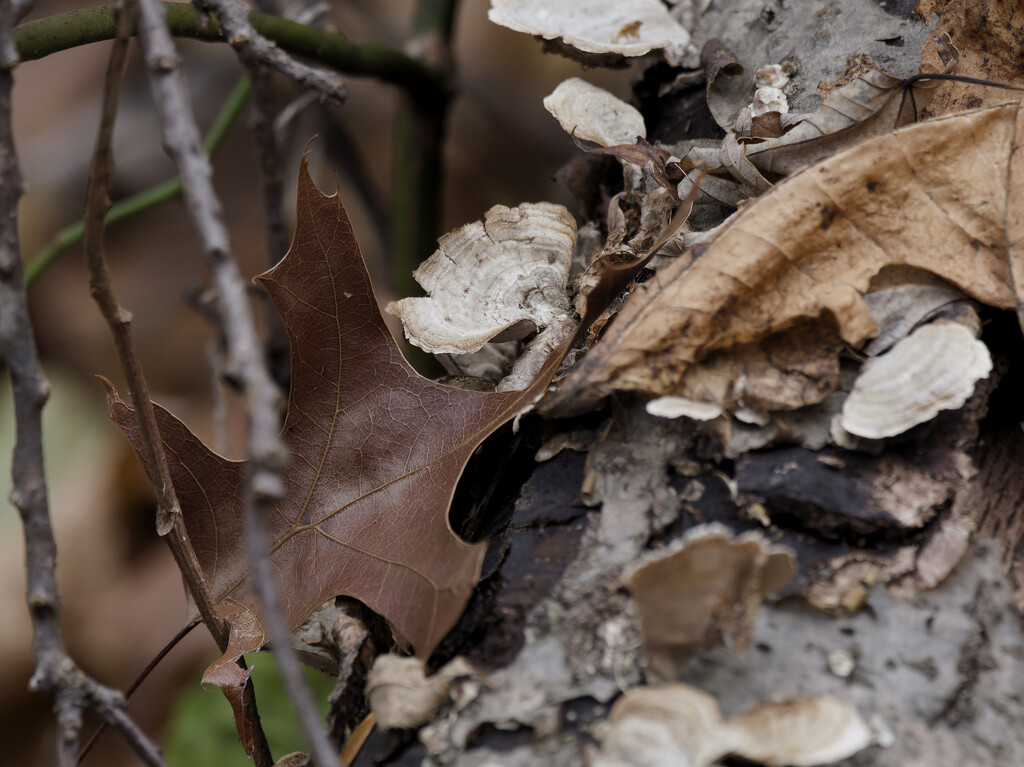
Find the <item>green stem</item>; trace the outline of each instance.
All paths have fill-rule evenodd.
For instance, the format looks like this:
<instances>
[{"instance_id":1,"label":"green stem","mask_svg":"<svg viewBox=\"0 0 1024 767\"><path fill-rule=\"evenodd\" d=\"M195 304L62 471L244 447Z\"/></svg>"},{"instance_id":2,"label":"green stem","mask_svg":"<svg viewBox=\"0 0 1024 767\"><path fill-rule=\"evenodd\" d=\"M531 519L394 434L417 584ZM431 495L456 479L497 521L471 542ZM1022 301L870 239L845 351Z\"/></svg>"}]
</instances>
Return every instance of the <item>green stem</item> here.
<instances>
[{"instance_id":1,"label":"green stem","mask_svg":"<svg viewBox=\"0 0 1024 767\"><path fill-rule=\"evenodd\" d=\"M418 290L411 272L436 249L440 230L444 181L443 164L443 149L450 93L445 92L429 100L413 98L404 99L400 106L395 129L395 161L392 224L392 266L395 287L399 296L415 295ZM428 38L427 50L435 51L439 59L436 63L437 71L450 71L450 46L457 0L420 0L416 7L412 25L415 38ZM433 373L438 366L434 358L415 347L408 347L408 360L424 374Z\"/></svg>"},{"instance_id":2,"label":"green stem","mask_svg":"<svg viewBox=\"0 0 1024 767\"><path fill-rule=\"evenodd\" d=\"M439 98L445 89L444 83L430 68L394 48L378 44L354 44L339 33L328 33L269 14L251 13L250 20L257 32L274 42L287 52L307 58L346 74L371 77L401 87L414 99L429 101ZM90 43L112 39L116 33L113 5L105 5L52 16L20 25L14 31L16 45L22 61L38 59L57 52ZM173 35L211 42L223 42L216 19L210 16L208 27L201 27L191 3L165 3L170 28Z\"/></svg>"},{"instance_id":3,"label":"green stem","mask_svg":"<svg viewBox=\"0 0 1024 767\"><path fill-rule=\"evenodd\" d=\"M179 196L182 190L182 182L178 176L116 203L110 209L105 220L105 228ZM241 112L251 92L252 86L248 77L243 77L237 83L208 132L204 142L206 154L212 157L224 141ZM81 241L84 229L84 222L80 220L61 230L32 260L25 269L25 281L26 289L31 287L46 270L67 250Z\"/></svg>"}]
</instances>

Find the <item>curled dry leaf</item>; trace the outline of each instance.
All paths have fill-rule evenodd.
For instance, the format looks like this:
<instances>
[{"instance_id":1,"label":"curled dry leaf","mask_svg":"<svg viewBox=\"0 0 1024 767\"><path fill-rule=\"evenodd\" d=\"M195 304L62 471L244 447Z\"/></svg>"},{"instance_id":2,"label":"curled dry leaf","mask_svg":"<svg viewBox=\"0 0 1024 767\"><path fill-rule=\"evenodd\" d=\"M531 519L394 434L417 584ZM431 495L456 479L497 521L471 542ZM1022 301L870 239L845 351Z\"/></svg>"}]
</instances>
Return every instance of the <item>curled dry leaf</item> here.
<instances>
[{"instance_id":1,"label":"curled dry leaf","mask_svg":"<svg viewBox=\"0 0 1024 767\"><path fill-rule=\"evenodd\" d=\"M840 424L845 431L868 440L894 436L935 417L940 411L960 408L971 395L978 380L987 377L992 369L992 360L986 345L975 337L968 328L954 322L936 322L919 328L882 355L866 362L843 406Z\"/></svg>"},{"instance_id":2,"label":"curled dry leaf","mask_svg":"<svg viewBox=\"0 0 1024 767\"><path fill-rule=\"evenodd\" d=\"M745 71L741 63L720 39L714 38L707 41L702 48L700 60L705 73L705 100L712 115L718 125L725 130L731 130L739 112L743 104L748 101L752 89L749 78L743 76Z\"/></svg>"},{"instance_id":3,"label":"curled dry leaf","mask_svg":"<svg viewBox=\"0 0 1024 767\"><path fill-rule=\"evenodd\" d=\"M794 556L788 549L772 546L759 532L750 532L736 537L723 525L713 524L695 528L669 546L648 554L626 572L625 581L636 603L641 623L641 634L650 670L671 679L681 671L688 656L697 651L719 643L724 638L740 651L745 649L751 636L758 606L763 599L786 584L795 572Z\"/></svg>"},{"instance_id":4,"label":"curled dry leaf","mask_svg":"<svg viewBox=\"0 0 1024 767\"><path fill-rule=\"evenodd\" d=\"M923 80L906 86L905 81L879 70L870 70L832 92L813 113L802 115L788 115L786 123L790 126L782 136L762 139L742 145L743 158L753 164L761 174L772 176L792 174L801 168L829 157L857 143L916 121L937 86L937 81ZM739 180L749 184L750 171L735 157L735 148L725 141L721 148L693 148L686 153L685 162L690 165L704 164L710 172L725 170Z\"/></svg>"},{"instance_id":5,"label":"curled dry leaf","mask_svg":"<svg viewBox=\"0 0 1024 767\"><path fill-rule=\"evenodd\" d=\"M383 729L405 729L418 727L432 720L447 700L453 685L458 678L476 675L473 668L463 657L456 657L430 677L426 676L424 662L420 659L387 654L376 658L367 678L365 694L378 726Z\"/></svg>"},{"instance_id":6,"label":"curled dry leaf","mask_svg":"<svg viewBox=\"0 0 1024 767\"><path fill-rule=\"evenodd\" d=\"M505 341L520 338L548 324L556 317L568 313L569 303L565 287L571 265L576 232L575 220L563 206L546 203L526 203L513 208L497 205L486 212L484 221L471 223L438 239L440 248L413 273L429 297L403 299L390 304L387 310L401 318L408 340L432 353L466 354L478 351L488 341Z\"/></svg>"},{"instance_id":7,"label":"curled dry leaf","mask_svg":"<svg viewBox=\"0 0 1024 767\"><path fill-rule=\"evenodd\" d=\"M543 100L544 107L556 118L563 129L570 135L608 147L618 145L632 144L638 137L646 137L646 128L643 117L638 110L607 91L578 78L571 78L564 81Z\"/></svg>"},{"instance_id":8,"label":"curled dry leaf","mask_svg":"<svg viewBox=\"0 0 1024 767\"><path fill-rule=\"evenodd\" d=\"M669 764L687 767L707 767L727 755L732 754L753 762L774 766L814 767L847 758L872 744L872 732L852 707L833 697L822 697L759 705L724 722L714 697L685 683L635 688L626 692L613 706L595 767L661 767Z\"/></svg>"},{"instance_id":9,"label":"curled dry leaf","mask_svg":"<svg viewBox=\"0 0 1024 767\"><path fill-rule=\"evenodd\" d=\"M628 4L612 0L492 0L488 18L495 23L513 30L541 37L548 40L559 39L569 46L585 53L634 57L671 46L683 47L691 40L688 32L679 25L659 0L632 0Z\"/></svg>"},{"instance_id":10,"label":"curled dry leaf","mask_svg":"<svg viewBox=\"0 0 1024 767\"><path fill-rule=\"evenodd\" d=\"M962 292L950 286L939 284L904 284L896 286L873 289L864 298L880 331L862 350L867 355L876 356L884 352L909 334L916 327L943 311L969 300Z\"/></svg>"},{"instance_id":11,"label":"curled dry leaf","mask_svg":"<svg viewBox=\"0 0 1024 767\"><path fill-rule=\"evenodd\" d=\"M857 348L878 330L863 297L873 278L885 265L906 264L939 276L982 303L1001 308L1015 307L1006 259L1007 172L1016 106L1004 106L946 117L874 138L787 179L732 218L692 265L682 263L659 270L631 296L606 334L546 401L547 410L584 409L612 390L636 390L653 396L676 395L686 388L686 379L712 352L758 341L805 318L828 317L843 341Z\"/></svg>"}]
</instances>

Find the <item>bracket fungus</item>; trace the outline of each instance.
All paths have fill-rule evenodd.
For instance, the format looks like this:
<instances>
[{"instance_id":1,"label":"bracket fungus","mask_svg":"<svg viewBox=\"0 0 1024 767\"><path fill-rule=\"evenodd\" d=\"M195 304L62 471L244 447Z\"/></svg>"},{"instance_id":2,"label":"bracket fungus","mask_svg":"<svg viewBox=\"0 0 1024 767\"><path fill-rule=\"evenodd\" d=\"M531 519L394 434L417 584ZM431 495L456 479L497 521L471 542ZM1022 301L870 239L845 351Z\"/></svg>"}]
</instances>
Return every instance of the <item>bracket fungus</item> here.
<instances>
[{"instance_id":1,"label":"bracket fungus","mask_svg":"<svg viewBox=\"0 0 1024 767\"><path fill-rule=\"evenodd\" d=\"M525 203L513 208L495 206L486 212L484 221L471 223L438 239L440 248L413 273L416 280L429 293L427 297L406 298L390 304L386 309L401 318L408 340L431 353L466 354L477 351L487 342L520 339L570 310L565 287L570 270L576 234L575 218L562 206L548 203Z\"/></svg>"},{"instance_id":2,"label":"bracket fungus","mask_svg":"<svg viewBox=\"0 0 1024 767\"><path fill-rule=\"evenodd\" d=\"M457 679L477 676L473 668L461 655L455 658L431 676L427 677L423 659L386 654L377 657L367 676L365 695L380 729L405 729L418 727L432 720L447 701Z\"/></svg>"},{"instance_id":3,"label":"bracket fungus","mask_svg":"<svg viewBox=\"0 0 1024 767\"><path fill-rule=\"evenodd\" d=\"M555 117L563 129L570 135L608 147L619 145L633 144L638 137L646 138L646 127L643 116L638 110L607 91L578 78L571 78L562 82L543 101L544 108Z\"/></svg>"},{"instance_id":4,"label":"bracket fungus","mask_svg":"<svg viewBox=\"0 0 1024 767\"><path fill-rule=\"evenodd\" d=\"M836 698L828 696L761 704L724 722L714 697L685 683L634 688L626 692L613 706L595 767L644 767L671 764L683 767L708 767L727 755L732 754L754 763L803 767L832 763L850 757L873 743L874 737L869 727L852 707Z\"/></svg>"},{"instance_id":5,"label":"bracket fungus","mask_svg":"<svg viewBox=\"0 0 1024 767\"><path fill-rule=\"evenodd\" d=\"M641 634L650 670L657 675L672 679L681 671L688 656L697 651L716 645L724 636L741 652L749 643L758 606L765 597L781 588L793 577L795 566L793 554L787 548L774 546L756 530L735 537L724 525L710 524L694 528L680 539L660 550L646 554L626 571L624 580L633 596L641 622Z\"/></svg>"},{"instance_id":6,"label":"bracket fungus","mask_svg":"<svg viewBox=\"0 0 1024 767\"><path fill-rule=\"evenodd\" d=\"M839 424L848 433L867 439L880 439L900 434L935 417L941 411L961 408L972 394L977 381L987 377L993 368L988 348L968 328L953 322L937 322L919 328L881 355L866 362L843 406Z\"/></svg>"},{"instance_id":7,"label":"bracket fungus","mask_svg":"<svg viewBox=\"0 0 1024 767\"><path fill-rule=\"evenodd\" d=\"M723 409L719 404L712 402L706 402L681 396L668 395L654 398L646 404L645 409L651 415L669 419L673 419L685 416L698 421L707 421L717 418L723 414Z\"/></svg>"},{"instance_id":8,"label":"bracket fungus","mask_svg":"<svg viewBox=\"0 0 1024 767\"><path fill-rule=\"evenodd\" d=\"M681 48L689 43L690 35L670 14L667 8L658 0L634 0L624 3L613 0L492 0L488 17L492 22L510 29L550 40L559 39L568 46L584 53L633 57L645 55L653 50L675 47Z\"/></svg>"}]
</instances>

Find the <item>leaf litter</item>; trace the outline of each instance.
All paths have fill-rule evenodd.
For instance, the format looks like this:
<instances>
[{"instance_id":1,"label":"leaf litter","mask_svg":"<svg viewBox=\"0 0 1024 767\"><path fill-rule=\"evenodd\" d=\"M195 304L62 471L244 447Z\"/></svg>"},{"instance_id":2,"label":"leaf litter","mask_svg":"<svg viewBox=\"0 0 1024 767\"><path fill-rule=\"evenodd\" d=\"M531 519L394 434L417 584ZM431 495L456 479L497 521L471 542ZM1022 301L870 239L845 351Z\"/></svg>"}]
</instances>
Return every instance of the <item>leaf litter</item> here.
<instances>
[{"instance_id":1,"label":"leaf litter","mask_svg":"<svg viewBox=\"0 0 1024 767\"><path fill-rule=\"evenodd\" d=\"M587 325L626 288L632 292L604 317L542 407L548 415L584 411L612 393L613 423L591 451L581 495L603 509L589 518L581 552L542 607L547 612L514 662L442 729L423 729L432 755L464 751L481 723L514 721L540 730L545 716L571 693L606 700L639 681L635 665L613 672L643 640L645 629L637 624L638 600L624 602L616 589L624 567L636 561L650 541L672 529L690 502L665 491L667 466L696 473L685 498L700 499L707 475L690 459L698 434L689 417L673 422L647 417L645 409L670 415L713 414L706 433L723 434L723 423L793 438L801 412L819 427L839 415L860 363L873 338L885 336L887 345L963 326L945 322L926 324L946 305L1016 308L1024 302L1013 286L1022 284L1020 216L1012 216L1023 187L1017 105L998 106L892 130L917 118L936 81L908 81L873 69L836 88L819 110L781 119L774 139L730 133L720 145L665 148L648 144L609 146L603 151L647 168L647 176L626 175L634 196L619 197L624 226L610 226L608 240L576 285L576 307ZM878 460L830 448L810 455L820 471L858 467L855 479L876 494L868 504L891 509L894 519L852 520L853 529L929 529L926 537L877 556L855 549L840 556L824 553L812 578L797 552L798 589L818 605L855 611L867 598L867 586L879 580L900 581L903 595L941 583L964 554L973 522L968 502L974 470L968 452L994 381L973 386L948 397L939 444L918 466L880 444ZM671 151L683 156L682 170L704 164L732 179L715 179L738 213L676 262L649 263L642 244L666 239L640 220L661 221ZM779 508L804 509L771 484L778 469L769 453L736 464L740 482L730 485L735 506L778 536L785 534L772 518ZM909 302L913 287L890 288L879 276L905 268L935 279L934 307L910 322L888 322L878 308L886 301ZM779 756L756 751L768 737L754 736L749 754L732 744L725 750L768 764L843 758L834 750L811 756L818 723L801 742L808 754ZM544 339L537 352L544 372L528 387L530 403L542 394L564 341ZM422 623L396 608L367 603L386 615L423 656ZM700 185L691 176L675 191L692 205ZM453 546L444 508L431 514L435 536L442 527ZM789 729L788 712L764 716L768 728ZM785 471L808 468L806 453L793 452ZM772 444L773 437L738 448L729 458ZM748 639L752 617L740 618L739 645ZM866 727L856 718L854 741L866 746ZM457 585L471 589L475 579L468 565ZM987 358L984 345L968 332L970 349ZM258 618L258 606L243 604L238 616ZM289 424L304 424L307 416L289 407ZM741 591L760 601L756 580ZM762 196L744 204L736 188ZM727 611L746 599L720 598ZM758 486L756 473L768 466L767 480ZM953 1L949 9L981 6ZM409 393L404 383L391 398ZM343 406L329 415L350 416Z\"/></svg>"}]
</instances>

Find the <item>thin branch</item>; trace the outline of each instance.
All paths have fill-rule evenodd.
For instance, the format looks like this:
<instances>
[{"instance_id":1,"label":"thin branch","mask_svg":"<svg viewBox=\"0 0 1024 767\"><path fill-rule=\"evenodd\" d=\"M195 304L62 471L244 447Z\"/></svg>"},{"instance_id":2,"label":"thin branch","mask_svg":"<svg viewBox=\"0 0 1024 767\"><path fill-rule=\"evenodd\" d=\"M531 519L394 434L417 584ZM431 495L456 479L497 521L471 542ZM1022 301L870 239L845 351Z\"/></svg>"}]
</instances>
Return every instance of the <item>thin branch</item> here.
<instances>
[{"instance_id":1,"label":"thin branch","mask_svg":"<svg viewBox=\"0 0 1024 767\"><path fill-rule=\"evenodd\" d=\"M316 90L326 101L341 104L347 96L347 92L339 77L334 73L304 64L296 60L265 37L257 32L250 21L248 7L237 0L198 0L200 7L204 10L215 13L229 44L235 49L243 63L250 69L259 64L271 68L309 89Z\"/></svg>"},{"instance_id":2,"label":"thin branch","mask_svg":"<svg viewBox=\"0 0 1024 767\"><path fill-rule=\"evenodd\" d=\"M228 370L243 383L248 424L247 449L249 455L244 494L244 525L247 553L282 677L319 767L337 764L337 758L318 723L312 701L290 643L290 630L284 619L270 563L266 516L283 492L281 470L287 457L279 436L280 394L266 368L241 277L232 254L219 203L212 186L209 162L199 147L198 133L176 51L168 29L163 5L155 0L141 0L138 33L162 127L164 143L183 180L185 204L204 249L218 294L228 338Z\"/></svg>"},{"instance_id":3,"label":"thin branch","mask_svg":"<svg viewBox=\"0 0 1024 767\"><path fill-rule=\"evenodd\" d=\"M122 24L125 34L116 38L106 73L101 119L90 167L84 218L84 247L89 276L90 291L111 330L129 388L129 393L139 427L145 460L157 494L156 532L168 543L188 589L204 622L220 648L226 648L229 630L225 620L218 612L200 563L190 543L171 478L146 380L136 348L131 323L131 314L120 305L113 290L105 258L103 240L104 220L110 205L108 196L113 170L111 142L124 75L130 38L127 33L135 27L136 6L132 0L127 1Z\"/></svg>"},{"instance_id":4,"label":"thin branch","mask_svg":"<svg viewBox=\"0 0 1024 767\"><path fill-rule=\"evenodd\" d=\"M109 210L103 224L106 228L177 197L182 193L181 178L176 177L115 203ZM234 87L210 128L204 140L204 145L207 156L212 158L223 143L241 112L252 90L249 78L243 76ZM59 231L43 249L38 252L28 264L25 270L26 287L30 288L56 261L62 254L81 241L84 231L84 222L80 220Z\"/></svg>"},{"instance_id":5,"label":"thin branch","mask_svg":"<svg viewBox=\"0 0 1024 767\"><path fill-rule=\"evenodd\" d=\"M29 688L54 698L57 721L57 754L59 767L72 767L76 762L82 710L88 706L116 728L144 762L152 767L166 767L158 749L124 713L124 697L87 677L65 651L59 623L59 590L56 577L56 546L50 517L42 448L41 412L50 391L40 367L23 284L17 214L23 183L17 160L11 118L12 70L18 62L10 25L16 13L10 0L0 0L0 356L7 366L11 377L16 424L16 440L12 458L13 501L22 519L25 535L27 600L33 628L32 651L36 666Z\"/></svg>"},{"instance_id":6,"label":"thin branch","mask_svg":"<svg viewBox=\"0 0 1024 767\"><path fill-rule=\"evenodd\" d=\"M284 257L288 246L287 235L282 211L283 191L280 169L280 159L274 122L274 98L270 69L257 63L247 64L254 86L251 125L262 173L263 213L266 231L268 267L274 266ZM288 390L290 378L289 344L285 326L270 301L266 301L267 336L266 341L266 357L273 378L284 391Z\"/></svg>"},{"instance_id":7,"label":"thin branch","mask_svg":"<svg viewBox=\"0 0 1024 767\"><path fill-rule=\"evenodd\" d=\"M229 448L227 430L227 408L223 383L221 379L222 371L221 352L222 346L218 342L211 340L205 344L204 351L210 375L213 429L214 434L213 445L215 452L226 457L229 453Z\"/></svg>"},{"instance_id":8,"label":"thin branch","mask_svg":"<svg viewBox=\"0 0 1024 767\"><path fill-rule=\"evenodd\" d=\"M442 154L449 95L447 91L442 96L429 100L409 98L400 110L396 127L395 177L393 186L392 243L394 250L395 282L399 296L414 295L415 287L410 273L436 248L436 240L439 235L441 203L443 192ZM450 42L456 6L456 0L420 0L413 19L413 39L409 47L420 51L432 69L446 76L451 66Z\"/></svg>"},{"instance_id":9,"label":"thin branch","mask_svg":"<svg viewBox=\"0 0 1024 767\"><path fill-rule=\"evenodd\" d=\"M443 81L429 68L396 48L373 43L355 44L337 32L329 33L272 15L254 13L248 18L256 32L273 42L283 51L306 58L346 75L371 77L399 87L415 98L431 101L444 91ZM18 51L23 61L35 60L60 51L87 44L112 39L116 33L112 4L52 16L20 25L14 33ZM207 27L200 25L195 9L188 3L168 2L165 7L172 35L212 42L225 42L216 19L212 19Z\"/></svg>"},{"instance_id":10,"label":"thin branch","mask_svg":"<svg viewBox=\"0 0 1024 767\"><path fill-rule=\"evenodd\" d=\"M159 663L196 627L200 624L200 620L196 618L182 628L158 653L137 676L124 693L125 699L130 699L137 690ZM77 763L81 763L107 728L106 721L100 723L93 734L80 750L76 758Z\"/></svg>"},{"instance_id":11,"label":"thin branch","mask_svg":"<svg viewBox=\"0 0 1024 767\"><path fill-rule=\"evenodd\" d=\"M18 22L33 9L36 0L13 0L12 5L12 9L14 17L14 23Z\"/></svg>"}]
</instances>

